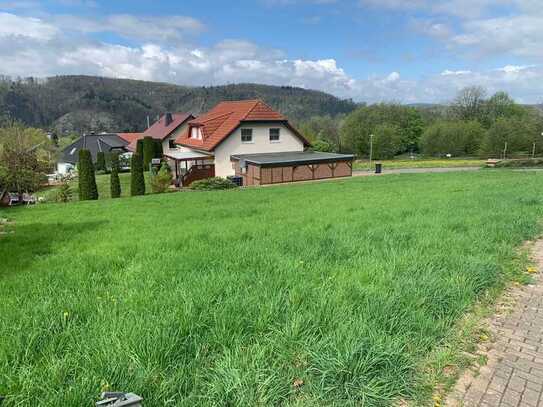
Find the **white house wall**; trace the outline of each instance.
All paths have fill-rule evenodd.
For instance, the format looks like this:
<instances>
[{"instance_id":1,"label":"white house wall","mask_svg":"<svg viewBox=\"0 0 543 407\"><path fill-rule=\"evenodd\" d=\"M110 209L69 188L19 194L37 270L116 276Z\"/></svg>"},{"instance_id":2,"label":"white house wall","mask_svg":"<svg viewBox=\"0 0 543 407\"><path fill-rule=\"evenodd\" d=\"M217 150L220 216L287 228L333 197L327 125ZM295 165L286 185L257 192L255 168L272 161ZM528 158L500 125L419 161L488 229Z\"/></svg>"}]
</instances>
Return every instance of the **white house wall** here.
<instances>
[{"instance_id":1,"label":"white house wall","mask_svg":"<svg viewBox=\"0 0 543 407\"><path fill-rule=\"evenodd\" d=\"M177 128L176 130L163 140L162 146L163 148L163 152L166 154L171 151L180 151L177 149L170 149L169 146L169 140L173 140L175 141L180 135L186 131L188 127L188 123L187 122Z\"/></svg>"},{"instance_id":2,"label":"white house wall","mask_svg":"<svg viewBox=\"0 0 543 407\"><path fill-rule=\"evenodd\" d=\"M235 174L230 158L231 155L240 154L256 154L281 152L304 151L304 143L289 129L281 124L243 124L216 148L214 152L215 158L215 172L216 176L223 177L230 176ZM248 128L253 129L253 143L241 143L241 128ZM280 142L270 142L269 137L269 128L280 128Z\"/></svg>"}]
</instances>

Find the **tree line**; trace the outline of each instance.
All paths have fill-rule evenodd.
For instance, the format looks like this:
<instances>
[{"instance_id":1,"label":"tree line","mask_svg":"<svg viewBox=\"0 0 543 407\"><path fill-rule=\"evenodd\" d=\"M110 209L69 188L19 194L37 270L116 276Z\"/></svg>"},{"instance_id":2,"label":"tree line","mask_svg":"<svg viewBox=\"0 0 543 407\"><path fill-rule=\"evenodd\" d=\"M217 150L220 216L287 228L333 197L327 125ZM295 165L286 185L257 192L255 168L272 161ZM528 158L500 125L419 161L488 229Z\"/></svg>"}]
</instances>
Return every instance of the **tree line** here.
<instances>
[{"instance_id":1,"label":"tree line","mask_svg":"<svg viewBox=\"0 0 543 407\"><path fill-rule=\"evenodd\" d=\"M506 92L498 92L488 98L486 91L480 87L469 87L460 91L452 102L446 106L419 107L407 106L396 103L383 103L361 106L350 114L334 117L328 116L314 117L298 124L301 131L312 143L315 149L321 151L333 151L354 153L360 157L368 157L370 150L370 139L374 159L389 159L402 154L422 154L426 156L453 156L510 157L518 155L528 156L543 153L543 114L538 108L517 104Z\"/></svg>"}]
</instances>

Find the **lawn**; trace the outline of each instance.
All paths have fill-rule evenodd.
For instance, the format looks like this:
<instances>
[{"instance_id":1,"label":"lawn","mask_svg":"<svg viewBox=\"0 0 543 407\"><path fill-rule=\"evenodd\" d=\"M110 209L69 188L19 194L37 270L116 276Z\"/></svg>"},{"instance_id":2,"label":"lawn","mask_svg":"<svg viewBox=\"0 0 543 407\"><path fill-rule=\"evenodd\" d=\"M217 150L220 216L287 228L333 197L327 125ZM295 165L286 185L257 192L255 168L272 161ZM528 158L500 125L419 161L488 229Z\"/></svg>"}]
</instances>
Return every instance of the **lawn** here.
<instances>
[{"instance_id":1,"label":"lawn","mask_svg":"<svg viewBox=\"0 0 543 407\"><path fill-rule=\"evenodd\" d=\"M100 174L95 176L99 195L99 199L111 199L110 182L110 174ZM121 196L126 197L130 196L130 173L120 173L119 177L121 185ZM48 188L37 194L39 196L45 198L47 202L55 202L58 191L58 187L51 187L53 188ZM70 183L72 191L72 200L77 201L78 199L78 180L74 179ZM146 189L146 193L150 193L151 189L149 175L149 173L145 173Z\"/></svg>"},{"instance_id":2,"label":"lawn","mask_svg":"<svg viewBox=\"0 0 543 407\"><path fill-rule=\"evenodd\" d=\"M443 168L466 167L481 167L486 164L486 160L472 159L468 158L460 159L454 158L446 159L418 158L413 160L409 159L379 160L373 162L378 162L382 163L384 169L396 169L419 168ZM369 160L356 160L352 169L357 170L367 170L369 167Z\"/></svg>"},{"instance_id":3,"label":"lawn","mask_svg":"<svg viewBox=\"0 0 543 407\"><path fill-rule=\"evenodd\" d=\"M387 406L400 399L430 398L422 373L429 354L454 335L458 321L486 291L513 277L510 261L523 241L537 235L543 211L543 174L507 170L469 173L391 175L387 177L360 177L338 181L230 191L168 194L123 199L17 208L0 212L13 222L0 234L0 395L7 395L6 406L91 406L102 389L133 391L145 397L145 406L272 405L348 405Z\"/></svg>"}]
</instances>

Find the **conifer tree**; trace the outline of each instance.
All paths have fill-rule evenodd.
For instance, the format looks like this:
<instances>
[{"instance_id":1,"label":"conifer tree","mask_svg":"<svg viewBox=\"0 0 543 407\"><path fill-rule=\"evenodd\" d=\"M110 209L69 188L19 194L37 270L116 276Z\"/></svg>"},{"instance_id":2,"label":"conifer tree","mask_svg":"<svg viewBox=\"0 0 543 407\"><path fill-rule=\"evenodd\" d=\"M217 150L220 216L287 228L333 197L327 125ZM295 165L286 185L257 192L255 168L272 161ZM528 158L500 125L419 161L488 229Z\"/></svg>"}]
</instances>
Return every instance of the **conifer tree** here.
<instances>
[{"instance_id":1,"label":"conifer tree","mask_svg":"<svg viewBox=\"0 0 543 407\"><path fill-rule=\"evenodd\" d=\"M136 153L132 155L131 164L131 196L144 195L145 193L145 182L143 168L143 160L142 156Z\"/></svg>"},{"instance_id":2,"label":"conifer tree","mask_svg":"<svg viewBox=\"0 0 543 407\"><path fill-rule=\"evenodd\" d=\"M114 152L111 156L111 173L110 178L111 198L119 198L121 195L121 188L119 176L119 154Z\"/></svg>"},{"instance_id":3,"label":"conifer tree","mask_svg":"<svg viewBox=\"0 0 543 407\"><path fill-rule=\"evenodd\" d=\"M96 170L99 171L106 171L106 167L105 154L104 152L98 152L97 155Z\"/></svg>"},{"instance_id":4,"label":"conifer tree","mask_svg":"<svg viewBox=\"0 0 543 407\"><path fill-rule=\"evenodd\" d=\"M143 165L144 171L148 171L149 169L150 164L152 160L155 156L155 140L151 137L148 136L143 138Z\"/></svg>"}]
</instances>

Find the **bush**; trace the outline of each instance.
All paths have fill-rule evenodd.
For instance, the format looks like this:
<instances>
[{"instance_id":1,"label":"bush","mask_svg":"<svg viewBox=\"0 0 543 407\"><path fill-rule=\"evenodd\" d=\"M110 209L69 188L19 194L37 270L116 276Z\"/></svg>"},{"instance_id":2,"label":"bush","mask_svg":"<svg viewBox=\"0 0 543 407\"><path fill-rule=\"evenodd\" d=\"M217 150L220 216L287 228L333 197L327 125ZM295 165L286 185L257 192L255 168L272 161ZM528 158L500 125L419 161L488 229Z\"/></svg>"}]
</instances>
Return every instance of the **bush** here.
<instances>
[{"instance_id":1,"label":"bush","mask_svg":"<svg viewBox=\"0 0 543 407\"><path fill-rule=\"evenodd\" d=\"M106 171L106 166L105 153L103 152L98 152L97 155L96 167L96 171Z\"/></svg>"},{"instance_id":2,"label":"bush","mask_svg":"<svg viewBox=\"0 0 543 407\"><path fill-rule=\"evenodd\" d=\"M62 203L67 203L71 201L72 197L72 190L69 184L67 179L63 179L56 196L56 201Z\"/></svg>"},{"instance_id":3,"label":"bush","mask_svg":"<svg viewBox=\"0 0 543 407\"><path fill-rule=\"evenodd\" d=\"M193 182L190 186L191 189L196 190L221 190L237 188L237 185L231 181L225 178L217 177L209 178Z\"/></svg>"},{"instance_id":4,"label":"bush","mask_svg":"<svg viewBox=\"0 0 543 407\"><path fill-rule=\"evenodd\" d=\"M318 152L334 152L335 150L334 146L330 143L324 140L320 139L317 139L312 145L312 150Z\"/></svg>"},{"instance_id":5,"label":"bush","mask_svg":"<svg viewBox=\"0 0 543 407\"><path fill-rule=\"evenodd\" d=\"M95 176L95 172L91 154L89 150L81 149L79 152L79 158L78 167L79 199L80 201L87 200L98 200L98 193Z\"/></svg>"},{"instance_id":6,"label":"bush","mask_svg":"<svg viewBox=\"0 0 543 407\"><path fill-rule=\"evenodd\" d=\"M120 170L119 161L119 154L114 152L111 156L111 171L110 180L111 198L119 198L121 195L121 188L119 176L119 168Z\"/></svg>"},{"instance_id":7,"label":"bush","mask_svg":"<svg viewBox=\"0 0 543 407\"><path fill-rule=\"evenodd\" d=\"M143 138L143 165L144 171L148 171L149 169L150 164L153 158L155 158L156 144L155 140L151 137L148 136Z\"/></svg>"},{"instance_id":8,"label":"bush","mask_svg":"<svg viewBox=\"0 0 543 407\"><path fill-rule=\"evenodd\" d=\"M161 168L157 174L152 176L151 181L151 188L154 193L161 193L166 192L172 183L173 177L171 170L167 162L163 162Z\"/></svg>"},{"instance_id":9,"label":"bush","mask_svg":"<svg viewBox=\"0 0 543 407\"><path fill-rule=\"evenodd\" d=\"M131 164L131 196L145 195L145 181L143 169L143 160L142 156L136 153L132 155Z\"/></svg>"}]
</instances>

